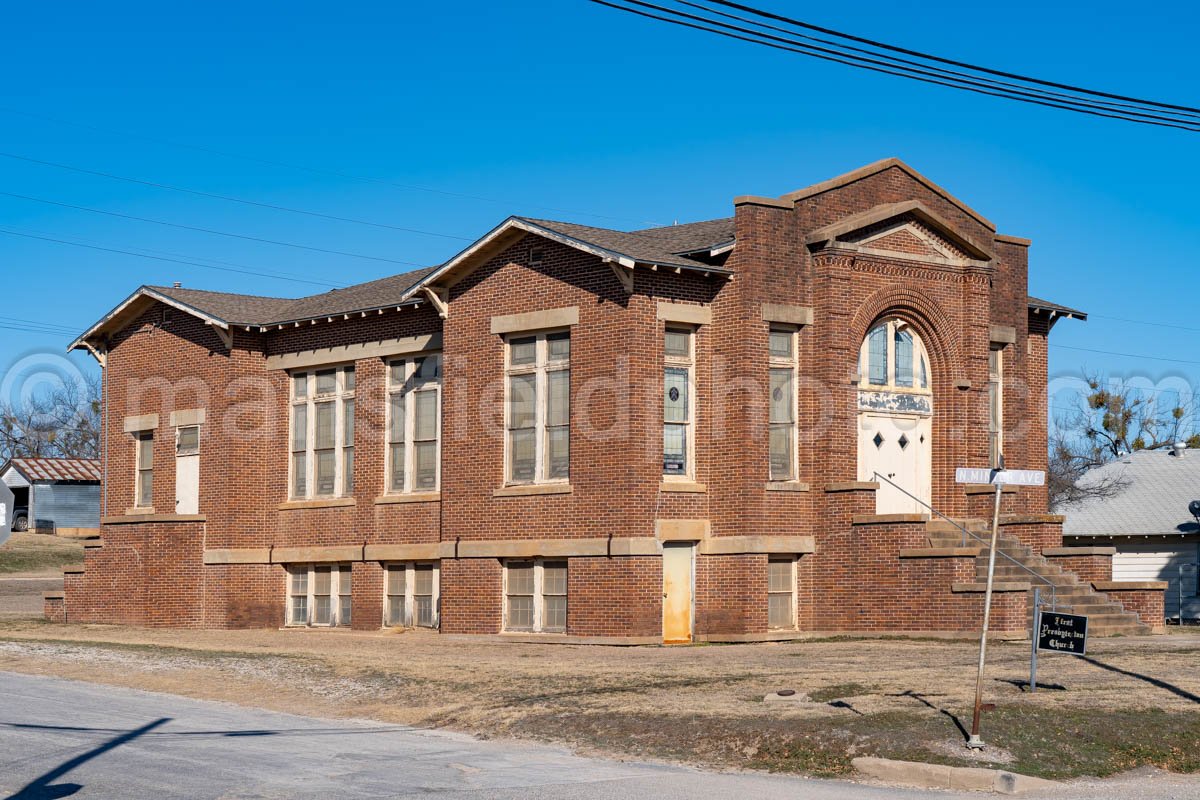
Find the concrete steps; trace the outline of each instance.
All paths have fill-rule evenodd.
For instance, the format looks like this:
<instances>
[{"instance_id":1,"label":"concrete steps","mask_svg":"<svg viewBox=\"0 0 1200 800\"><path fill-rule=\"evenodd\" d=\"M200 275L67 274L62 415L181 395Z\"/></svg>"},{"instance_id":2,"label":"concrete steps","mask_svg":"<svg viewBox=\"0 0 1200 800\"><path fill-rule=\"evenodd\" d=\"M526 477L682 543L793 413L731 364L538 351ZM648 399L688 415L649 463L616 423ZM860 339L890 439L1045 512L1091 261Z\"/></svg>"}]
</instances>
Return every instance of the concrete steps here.
<instances>
[{"instance_id":1,"label":"concrete steps","mask_svg":"<svg viewBox=\"0 0 1200 800\"><path fill-rule=\"evenodd\" d=\"M1150 627L1142 623L1136 613L1125 610L1121 604L1094 590L1072 573L1036 554L1019 540L1001 531L997 540L996 579L1002 581L1027 581L1039 587L1043 609L1053 601L1059 611L1087 615L1089 635L1100 636L1131 635L1147 635L1151 633ZM968 545L981 548L976 560L976 577L981 582L986 581L990 549L990 527L986 520L960 520L959 522L978 538L968 537ZM963 532L945 520L934 520L927 524L929 540L932 547L962 547ZM1031 589L1028 607L1028 620L1032 626L1033 608Z\"/></svg>"}]
</instances>

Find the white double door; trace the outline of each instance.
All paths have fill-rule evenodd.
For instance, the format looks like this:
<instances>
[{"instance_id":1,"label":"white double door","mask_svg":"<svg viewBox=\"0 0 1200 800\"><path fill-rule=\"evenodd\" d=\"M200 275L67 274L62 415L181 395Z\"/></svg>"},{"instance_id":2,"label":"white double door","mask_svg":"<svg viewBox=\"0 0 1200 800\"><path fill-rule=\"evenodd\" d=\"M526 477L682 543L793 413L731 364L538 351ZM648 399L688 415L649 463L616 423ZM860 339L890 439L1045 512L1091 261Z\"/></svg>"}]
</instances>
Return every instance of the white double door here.
<instances>
[{"instance_id":1,"label":"white double door","mask_svg":"<svg viewBox=\"0 0 1200 800\"><path fill-rule=\"evenodd\" d=\"M880 514L905 513L928 513L927 505L931 500L931 456L932 450L931 417L914 415L859 413L858 450L859 479L863 481L877 481L880 485L876 495L876 511ZM877 473L888 480L881 480L875 477Z\"/></svg>"}]
</instances>

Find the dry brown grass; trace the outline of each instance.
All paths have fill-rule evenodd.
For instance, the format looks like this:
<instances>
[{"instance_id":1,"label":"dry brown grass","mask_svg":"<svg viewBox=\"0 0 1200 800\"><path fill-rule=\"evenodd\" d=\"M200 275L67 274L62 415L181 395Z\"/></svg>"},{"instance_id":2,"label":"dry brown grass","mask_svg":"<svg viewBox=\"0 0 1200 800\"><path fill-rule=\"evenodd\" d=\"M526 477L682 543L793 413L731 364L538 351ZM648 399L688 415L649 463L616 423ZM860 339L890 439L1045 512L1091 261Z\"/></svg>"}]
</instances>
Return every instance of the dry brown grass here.
<instances>
[{"instance_id":1,"label":"dry brown grass","mask_svg":"<svg viewBox=\"0 0 1200 800\"><path fill-rule=\"evenodd\" d=\"M61 571L64 567L83 564L83 547L80 540L50 535L24 532L13 533L10 539L0 547L0 575L28 577L61 577Z\"/></svg>"},{"instance_id":2,"label":"dry brown grass","mask_svg":"<svg viewBox=\"0 0 1200 800\"><path fill-rule=\"evenodd\" d=\"M976 651L973 643L905 640L835 640L728 646L628 648L523 644L438 636L429 632L257 631L190 631L47 624L28 620L0 622L0 669L62 676L324 716L355 716L423 726L450 727L486 736L519 736L565 742L582 749L711 764L832 774L845 771L852 755L864 753L966 764L956 721L968 727ZM1200 738L1200 673L1195 668L1200 636L1176 635L1095 641L1087 660L1066 656L1043 656L1038 694L1027 693L1028 645L996 644L990 650L987 698L999 707L985 722L985 735L995 745L984 758L1043 775L1104 774L1146 762L1181 770L1200 769L1186 753L1172 751L1169 743ZM797 700L764 703L765 694L795 688ZM1047 768L1040 753L1067 750Z\"/></svg>"}]
</instances>

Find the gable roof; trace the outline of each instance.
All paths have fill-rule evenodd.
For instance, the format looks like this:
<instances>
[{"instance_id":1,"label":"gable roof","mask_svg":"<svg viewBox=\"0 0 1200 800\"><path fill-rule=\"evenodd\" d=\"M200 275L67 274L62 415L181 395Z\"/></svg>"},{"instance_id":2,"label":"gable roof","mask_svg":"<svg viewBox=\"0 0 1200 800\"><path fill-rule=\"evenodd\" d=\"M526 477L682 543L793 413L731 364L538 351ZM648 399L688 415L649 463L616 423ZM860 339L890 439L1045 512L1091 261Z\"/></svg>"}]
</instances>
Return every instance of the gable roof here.
<instances>
[{"instance_id":1,"label":"gable roof","mask_svg":"<svg viewBox=\"0 0 1200 800\"><path fill-rule=\"evenodd\" d=\"M1200 451L1186 450L1184 457L1177 457L1167 449L1138 451L1087 472L1079 482L1085 486L1093 486L1105 480L1117 479L1128 481L1128 485L1111 497L1086 499L1058 510L1067 516L1062 531L1066 536L1123 536L1198 533L1200 528L1188 510L1189 503L1200 498Z\"/></svg>"},{"instance_id":2,"label":"gable roof","mask_svg":"<svg viewBox=\"0 0 1200 800\"><path fill-rule=\"evenodd\" d=\"M768 198L748 195L735 198L735 204L748 203L761 203L789 208L801 201L848 185L893 168L901 170L936 194L949 202L993 232L997 229L989 220L943 188L898 158L893 157L881 160L799 190L785 194L778 198Z\"/></svg>"},{"instance_id":3,"label":"gable roof","mask_svg":"<svg viewBox=\"0 0 1200 800\"><path fill-rule=\"evenodd\" d=\"M988 249L957 230L947 221L919 201L910 200L894 203L877 205L865 211L845 217L831 224L813 231L804 238L808 245L834 241L841 237L892 219L904 217L914 219L932 228L972 259L990 261L994 257Z\"/></svg>"},{"instance_id":4,"label":"gable roof","mask_svg":"<svg viewBox=\"0 0 1200 800\"><path fill-rule=\"evenodd\" d=\"M74 481L97 482L101 480L100 461L91 459L45 458L29 458L21 457L11 459L0 471L5 474L10 468L17 470L27 481Z\"/></svg>"}]
</instances>

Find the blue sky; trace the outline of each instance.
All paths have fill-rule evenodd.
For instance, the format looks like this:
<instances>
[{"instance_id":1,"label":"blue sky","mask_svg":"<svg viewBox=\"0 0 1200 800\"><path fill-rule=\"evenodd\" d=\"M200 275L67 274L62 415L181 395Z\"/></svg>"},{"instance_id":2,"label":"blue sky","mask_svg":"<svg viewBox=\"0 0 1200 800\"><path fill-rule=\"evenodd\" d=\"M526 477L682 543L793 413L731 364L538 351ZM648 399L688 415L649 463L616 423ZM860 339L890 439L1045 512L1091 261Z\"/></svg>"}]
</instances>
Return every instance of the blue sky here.
<instances>
[{"instance_id":1,"label":"blue sky","mask_svg":"<svg viewBox=\"0 0 1200 800\"><path fill-rule=\"evenodd\" d=\"M996 222L1001 232L1032 238L1030 291L1092 312L1090 323L1062 322L1054 332L1050 372L1069 376L1085 369L1145 379L1151 386L1200 377L1200 325L1194 314L1197 158L1200 135L1103 120L914 83L655 23L578 0L463 2L456 3L18 4L8 8L0 60L7 83L0 105L0 152L205 191L444 234L439 237L329 221L110 180L0 157L0 191L389 260L337 256L124 220L0 195L0 228L119 249L166 252L338 284L358 282L447 258L472 239L512 212L621 227L726 216L735 194L782 194L884 157L898 155ZM1198 106L1192 38L1200 15L1193 3L1140 9L1092 3L902 4L869 1L838 6L763 0L758 5L826 26L985 65L1142 97ZM0 260L8 289L0 326L33 319L80 332L140 284L179 281L190 287L279 295L309 294L323 287L101 252L0 233ZM59 353L71 337L0 328L0 375L29 354ZM1187 330L1116 321L1113 317L1194 328ZM1070 347L1135 354L1128 357L1083 352Z\"/></svg>"}]
</instances>

